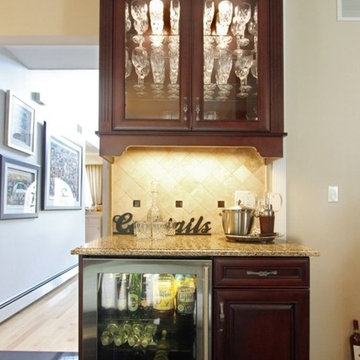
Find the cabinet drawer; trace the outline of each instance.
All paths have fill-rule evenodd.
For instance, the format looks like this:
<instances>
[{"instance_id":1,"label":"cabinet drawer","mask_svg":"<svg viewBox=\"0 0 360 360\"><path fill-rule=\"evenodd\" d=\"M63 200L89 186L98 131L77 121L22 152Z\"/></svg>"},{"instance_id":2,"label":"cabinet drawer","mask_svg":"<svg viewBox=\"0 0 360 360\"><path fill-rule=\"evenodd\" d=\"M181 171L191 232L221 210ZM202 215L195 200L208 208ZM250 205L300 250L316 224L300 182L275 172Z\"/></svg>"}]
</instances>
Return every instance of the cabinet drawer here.
<instances>
[{"instance_id":1,"label":"cabinet drawer","mask_svg":"<svg viewBox=\"0 0 360 360\"><path fill-rule=\"evenodd\" d=\"M219 257L214 259L214 287L295 287L309 287L309 258L305 257L296 258L288 257L281 258L277 257L265 258L258 257L242 258L229 257L221 258Z\"/></svg>"}]
</instances>

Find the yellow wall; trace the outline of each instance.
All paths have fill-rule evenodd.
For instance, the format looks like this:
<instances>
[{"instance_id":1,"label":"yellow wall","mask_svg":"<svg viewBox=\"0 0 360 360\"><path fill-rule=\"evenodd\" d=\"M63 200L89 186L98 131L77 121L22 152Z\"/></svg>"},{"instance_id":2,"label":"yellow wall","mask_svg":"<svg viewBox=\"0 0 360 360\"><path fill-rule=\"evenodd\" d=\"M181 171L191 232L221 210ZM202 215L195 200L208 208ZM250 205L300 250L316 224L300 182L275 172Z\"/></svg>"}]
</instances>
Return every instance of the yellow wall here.
<instances>
[{"instance_id":1,"label":"yellow wall","mask_svg":"<svg viewBox=\"0 0 360 360\"><path fill-rule=\"evenodd\" d=\"M134 215L134 221L146 220L147 212L151 205L151 184L153 180L158 181L158 189L159 193L158 202L164 220L172 219L189 222L192 217L198 220L200 216L211 223L211 234L223 234L220 214L222 209L218 207L218 201L225 201L225 207L230 207L234 205L234 195L236 190L251 190L259 197L263 197L266 186L266 167L264 161L254 149L250 148L246 149L230 148L226 149L190 148L131 148L116 159L112 169L112 216L130 212ZM141 207L133 207L133 200L141 200ZM175 208L175 201L183 201L183 208ZM255 226L254 230L259 228L256 221Z\"/></svg>"},{"instance_id":2,"label":"yellow wall","mask_svg":"<svg viewBox=\"0 0 360 360\"><path fill-rule=\"evenodd\" d=\"M360 22L338 22L336 18L336 0L285 0L286 39L285 68L286 129L289 135L286 140L287 184L287 226L289 238L302 242L321 251L321 257L311 259L311 360L350 360L348 340L354 318L360 319L360 223L359 219L360 201L360 46L359 40ZM327 185L339 185L339 203L327 203Z\"/></svg>"},{"instance_id":3,"label":"yellow wall","mask_svg":"<svg viewBox=\"0 0 360 360\"><path fill-rule=\"evenodd\" d=\"M17 43L34 43L38 44L47 43L57 44L80 43L86 44L97 43L99 22L99 0L15 0L0 0L0 38L2 43L12 44Z\"/></svg>"}]
</instances>

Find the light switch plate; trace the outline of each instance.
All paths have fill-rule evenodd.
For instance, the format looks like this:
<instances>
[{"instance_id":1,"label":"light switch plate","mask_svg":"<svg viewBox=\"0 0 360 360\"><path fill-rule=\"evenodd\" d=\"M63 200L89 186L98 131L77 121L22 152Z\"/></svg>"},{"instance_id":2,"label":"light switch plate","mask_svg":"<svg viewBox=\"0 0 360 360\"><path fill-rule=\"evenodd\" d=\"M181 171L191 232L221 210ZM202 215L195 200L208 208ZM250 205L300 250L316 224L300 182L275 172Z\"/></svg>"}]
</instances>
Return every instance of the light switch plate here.
<instances>
[{"instance_id":1,"label":"light switch plate","mask_svg":"<svg viewBox=\"0 0 360 360\"><path fill-rule=\"evenodd\" d=\"M338 202L338 186L328 186L328 202Z\"/></svg>"}]
</instances>

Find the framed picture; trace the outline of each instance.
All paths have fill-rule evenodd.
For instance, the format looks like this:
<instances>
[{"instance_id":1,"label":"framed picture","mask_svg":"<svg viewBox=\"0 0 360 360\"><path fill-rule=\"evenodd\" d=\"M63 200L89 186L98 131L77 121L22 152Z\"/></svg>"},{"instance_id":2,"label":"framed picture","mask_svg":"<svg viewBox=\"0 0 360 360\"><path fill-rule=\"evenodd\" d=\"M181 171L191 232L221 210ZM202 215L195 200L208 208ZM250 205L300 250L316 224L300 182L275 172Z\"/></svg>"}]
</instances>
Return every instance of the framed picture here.
<instances>
[{"instance_id":1,"label":"framed picture","mask_svg":"<svg viewBox=\"0 0 360 360\"><path fill-rule=\"evenodd\" d=\"M6 100L6 109L5 132L5 144L10 147L28 154L34 154L35 150L35 110L17 97L8 89Z\"/></svg>"},{"instance_id":2,"label":"framed picture","mask_svg":"<svg viewBox=\"0 0 360 360\"><path fill-rule=\"evenodd\" d=\"M43 197L42 206L43 210L54 210L81 209L82 203L82 182L83 150L82 146L69 140L64 137L55 135L50 132L45 122L44 125L44 140L45 148L44 152L43 177Z\"/></svg>"},{"instance_id":3,"label":"framed picture","mask_svg":"<svg viewBox=\"0 0 360 360\"><path fill-rule=\"evenodd\" d=\"M0 219L29 218L36 217L38 216L39 172L40 167L36 165L30 164L16 160L0 155L0 160L1 164L0 171Z\"/></svg>"},{"instance_id":4,"label":"framed picture","mask_svg":"<svg viewBox=\"0 0 360 360\"><path fill-rule=\"evenodd\" d=\"M338 21L360 21L360 1L358 0L337 0L337 17Z\"/></svg>"}]
</instances>

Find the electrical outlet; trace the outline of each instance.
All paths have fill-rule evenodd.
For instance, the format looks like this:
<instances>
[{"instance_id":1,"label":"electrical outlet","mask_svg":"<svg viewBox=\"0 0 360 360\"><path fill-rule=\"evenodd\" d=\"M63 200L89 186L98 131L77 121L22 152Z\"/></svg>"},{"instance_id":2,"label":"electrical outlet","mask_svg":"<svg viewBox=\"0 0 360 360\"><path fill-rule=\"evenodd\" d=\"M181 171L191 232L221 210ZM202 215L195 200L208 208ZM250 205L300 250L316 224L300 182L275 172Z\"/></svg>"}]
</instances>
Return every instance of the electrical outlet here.
<instances>
[{"instance_id":1,"label":"electrical outlet","mask_svg":"<svg viewBox=\"0 0 360 360\"><path fill-rule=\"evenodd\" d=\"M328 186L328 202L338 202L338 186Z\"/></svg>"}]
</instances>

